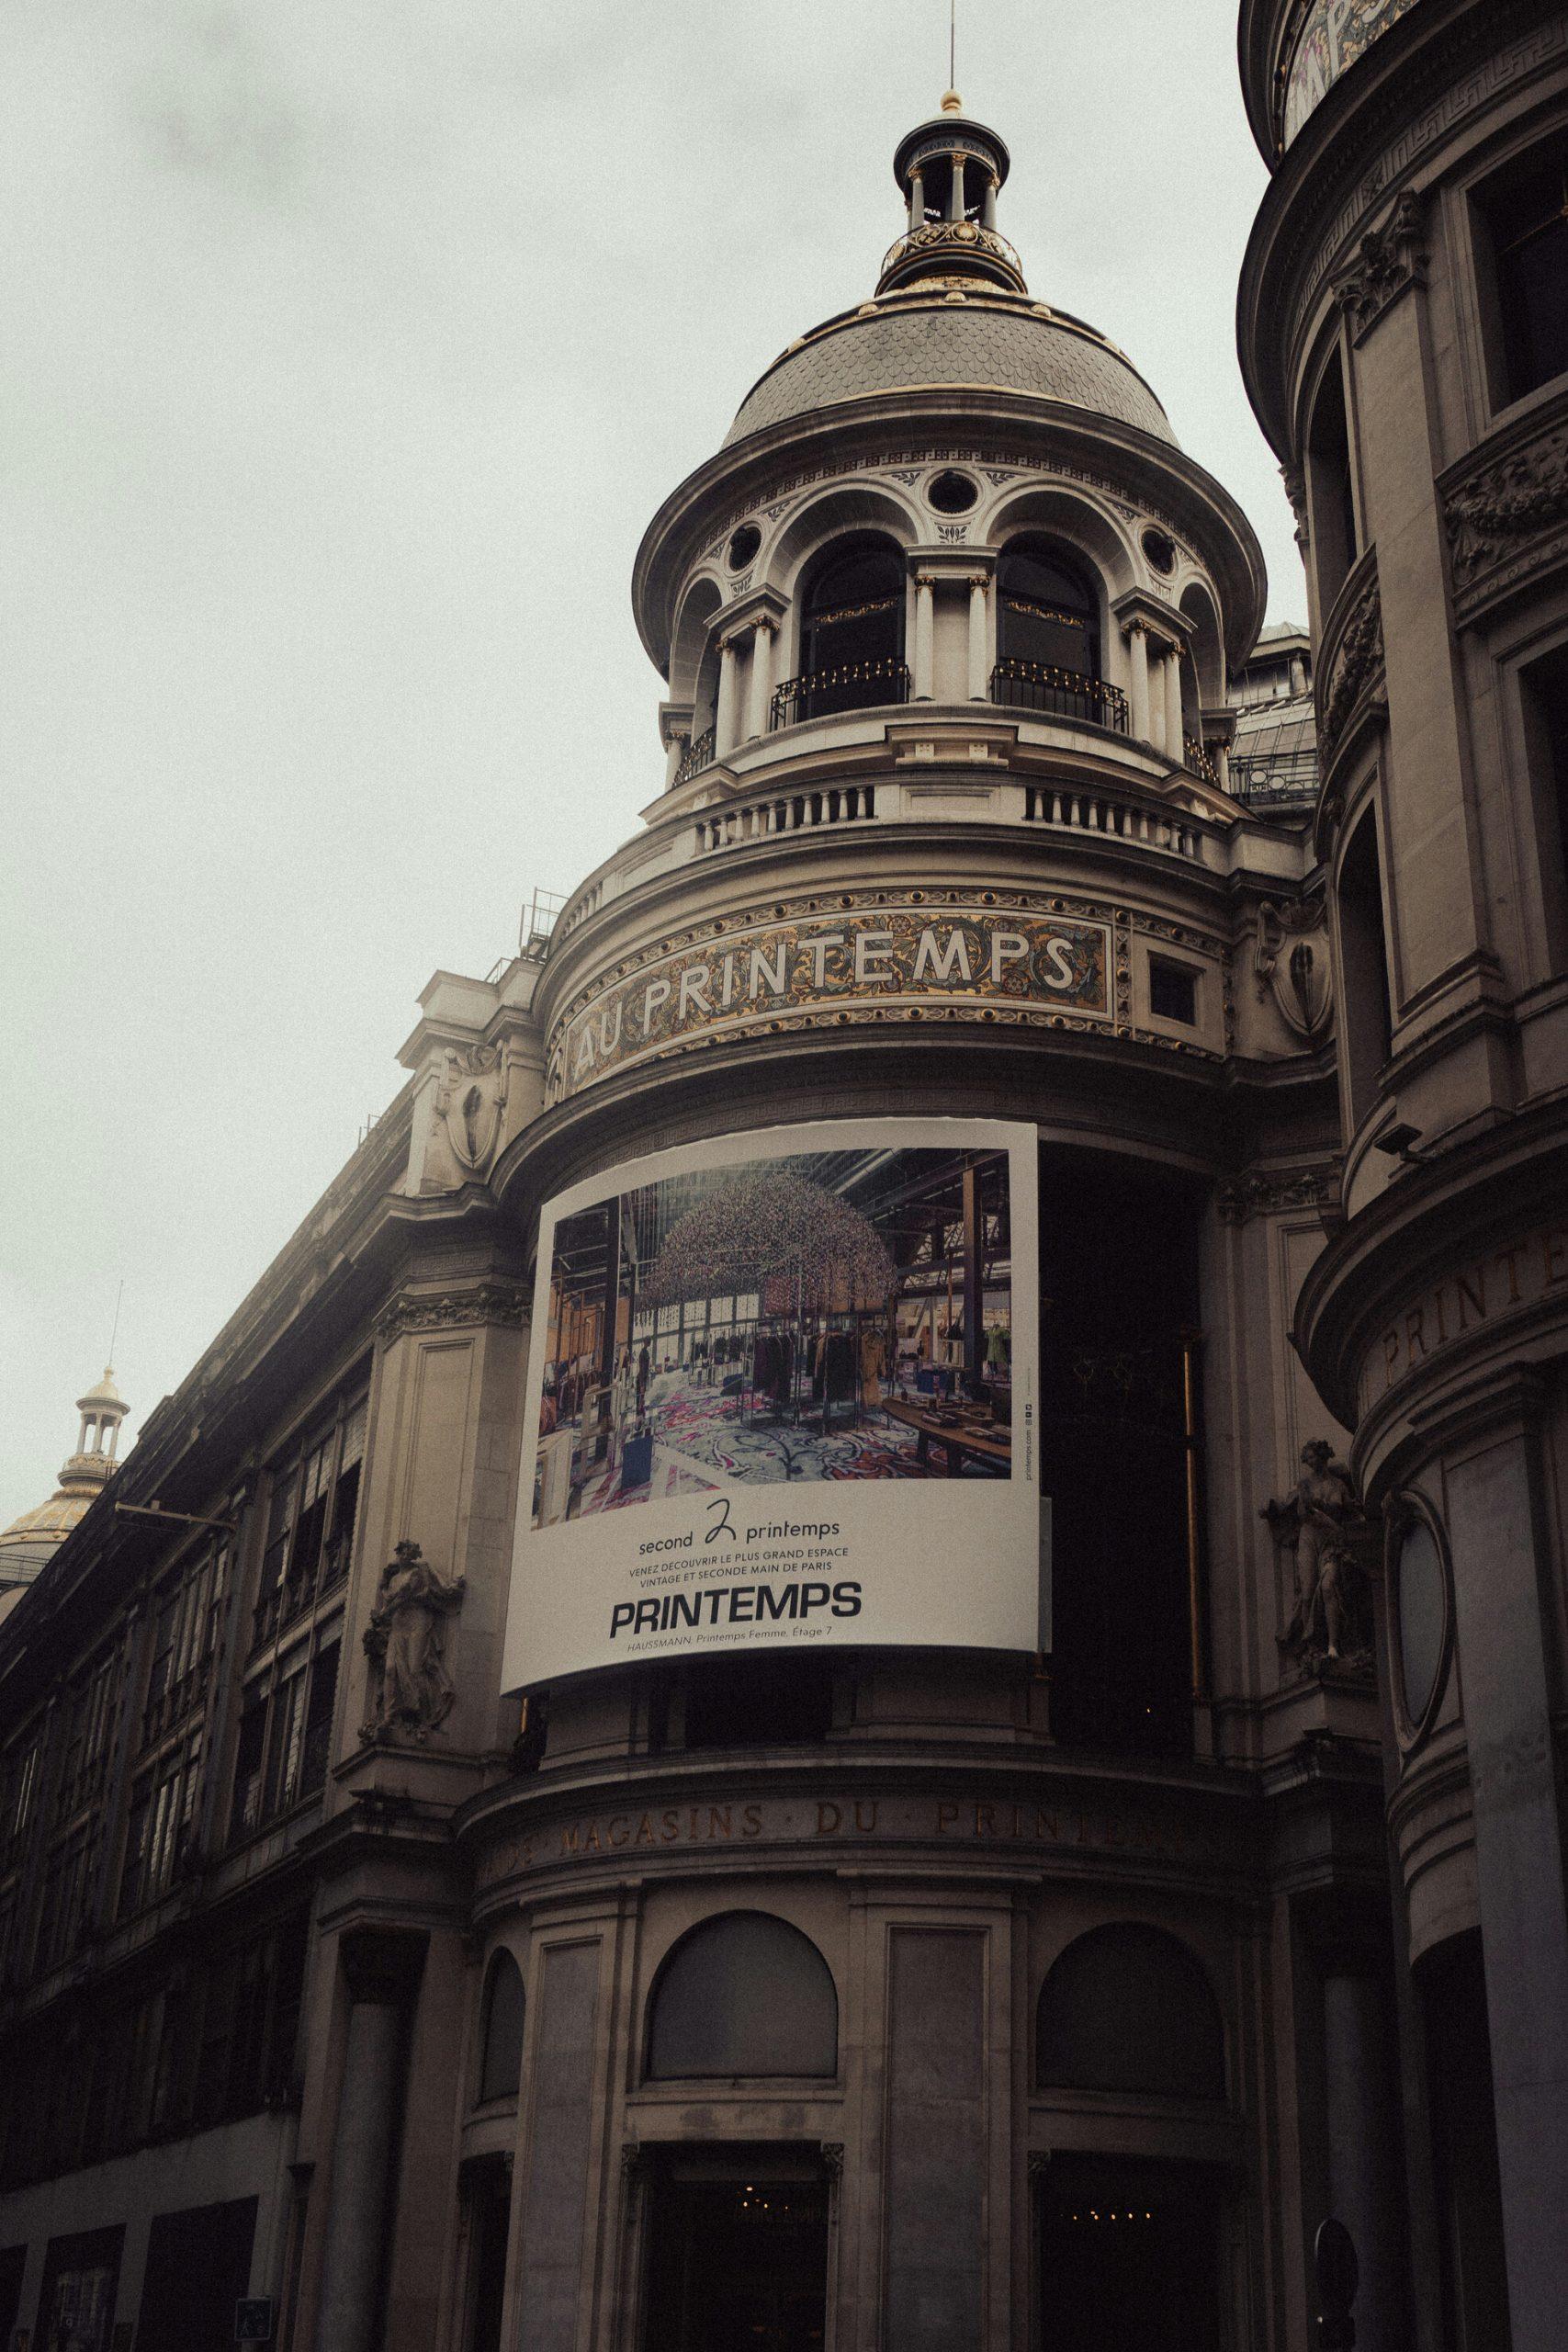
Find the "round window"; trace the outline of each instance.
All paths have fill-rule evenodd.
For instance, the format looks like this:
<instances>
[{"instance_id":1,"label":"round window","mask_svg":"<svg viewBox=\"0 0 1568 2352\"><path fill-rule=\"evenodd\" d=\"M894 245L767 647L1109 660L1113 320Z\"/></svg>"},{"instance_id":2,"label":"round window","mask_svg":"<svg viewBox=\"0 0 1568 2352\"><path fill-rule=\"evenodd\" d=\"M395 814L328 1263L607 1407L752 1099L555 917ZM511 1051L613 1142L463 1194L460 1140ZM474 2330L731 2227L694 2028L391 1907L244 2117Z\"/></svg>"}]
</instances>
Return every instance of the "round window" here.
<instances>
[{"instance_id":1,"label":"round window","mask_svg":"<svg viewBox=\"0 0 1568 2352\"><path fill-rule=\"evenodd\" d=\"M1404 1713L1414 1733L1427 1729L1444 1679L1448 1630L1448 1579L1436 1534L1424 1517L1412 1517L1399 1540L1395 1574L1401 1692Z\"/></svg>"},{"instance_id":2,"label":"round window","mask_svg":"<svg viewBox=\"0 0 1568 2352\"><path fill-rule=\"evenodd\" d=\"M976 503L978 496L977 486L969 477L956 471L947 470L937 475L929 485L926 493L929 503L940 513L954 514L968 512Z\"/></svg>"},{"instance_id":3,"label":"round window","mask_svg":"<svg viewBox=\"0 0 1568 2352\"><path fill-rule=\"evenodd\" d=\"M1151 528L1144 532L1142 542L1145 554L1152 568L1162 576L1168 576L1175 571L1177 560L1177 550L1174 541L1168 533L1156 528Z\"/></svg>"},{"instance_id":4,"label":"round window","mask_svg":"<svg viewBox=\"0 0 1568 2352\"><path fill-rule=\"evenodd\" d=\"M741 571L753 560L761 546L761 531L755 525L748 524L737 529L730 538L728 550L728 561L731 570Z\"/></svg>"}]
</instances>

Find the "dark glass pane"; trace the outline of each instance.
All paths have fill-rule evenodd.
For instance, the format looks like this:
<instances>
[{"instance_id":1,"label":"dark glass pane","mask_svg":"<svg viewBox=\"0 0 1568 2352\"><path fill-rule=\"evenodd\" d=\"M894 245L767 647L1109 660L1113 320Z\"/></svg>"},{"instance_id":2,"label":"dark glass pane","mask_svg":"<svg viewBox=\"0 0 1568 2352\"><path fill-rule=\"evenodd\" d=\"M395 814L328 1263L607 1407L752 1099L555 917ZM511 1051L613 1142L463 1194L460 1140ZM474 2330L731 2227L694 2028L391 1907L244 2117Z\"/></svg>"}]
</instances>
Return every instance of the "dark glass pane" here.
<instances>
[{"instance_id":1,"label":"dark glass pane","mask_svg":"<svg viewBox=\"0 0 1568 2352\"><path fill-rule=\"evenodd\" d=\"M830 2077L837 2072L837 1996L828 1965L809 1939L782 1920L761 1913L734 1913L692 1930L665 1964L653 1996L648 2068L652 2078L768 2075Z\"/></svg>"},{"instance_id":2,"label":"dark glass pane","mask_svg":"<svg viewBox=\"0 0 1568 2352\"><path fill-rule=\"evenodd\" d=\"M1128 1924L1094 1929L1067 1948L1048 1974L1039 2000L1036 2076L1041 2086L1133 2092L1194 2098L1223 2099L1225 2088L1223 2030L1213 1994L1197 1962L1174 1939L1148 1927Z\"/></svg>"},{"instance_id":3,"label":"dark glass pane","mask_svg":"<svg viewBox=\"0 0 1568 2352\"><path fill-rule=\"evenodd\" d=\"M524 1985L518 1967L510 1954L502 1951L492 1961L486 1986L483 2050L479 2093L479 2101L516 2097L520 2084L525 2008Z\"/></svg>"}]
</instances>

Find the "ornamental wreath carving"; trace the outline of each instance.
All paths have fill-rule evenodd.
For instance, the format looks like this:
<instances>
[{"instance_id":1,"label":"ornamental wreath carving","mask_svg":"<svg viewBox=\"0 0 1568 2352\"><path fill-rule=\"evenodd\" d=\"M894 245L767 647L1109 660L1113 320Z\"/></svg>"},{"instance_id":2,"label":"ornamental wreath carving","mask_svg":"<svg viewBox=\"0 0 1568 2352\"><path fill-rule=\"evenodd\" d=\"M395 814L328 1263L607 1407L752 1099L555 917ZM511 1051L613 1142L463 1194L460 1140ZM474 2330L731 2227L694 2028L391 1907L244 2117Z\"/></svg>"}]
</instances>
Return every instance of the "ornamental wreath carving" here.
<instances>
[{"instance_id":1,"label":"ornamental wreath carving","mask_svg":"<svg viewBox=\"0 0 1568 2352\"><path fill-rule=\"evenodd\" d=\"M1451 492L1446 502L1445 521L1456 584L1463 585L1515 552L1519 542L1540 536L1568 519L1568 421L1525 447L1513 452Z\"/></svg>"},{"instance_id":2,"label":"ornamental wreath carving","mask_svg":"<svg viewBox=\"0 0 1568 2352\"><path fill-rule=\"evenodd\" d=\"M371 1665L368 1715L359 1736L367 1743L423 1742L444 1722L454 1702L455 1690L444 1667L446 1620L460 1609L466 1589L465 1578L444 1579L424 1557L419 1543L404 1539L382 1572L373 1612L363 1640Z\"/></svg>"},{"instance_id":3,"label":"ornamental wreath carving","mask_svg":"<svg viewBox=\"0 0 1568 2352\"><path fill-rule=\"evenodd\" d=\"M1303 1475L1290 1497L1263 1506L1279 1559L1292 1555L1294 1601L1291 1620L1277 1639L1280 1648L1304 1674L1320 1677L1330 1672L1371 1682L1373 1677L1371 1607L1367 1562L1375 1530L1354 1491L1349 1471L1326 1442L1316 1439L1302 1448Z\"/></svg>"},{"instance_id":4,"label":"ornamental wreath carving","mask_svg":"<svg viewBox=\"0 0 1568 2352\"><path fill-rule=\"evenodd\" d=\"M1314 1043L1326 1026L1332 1005L1332 984L1326 941L1325 900L1320 897L1281 905L1264 900L1258 911L1254 963L1258 999L1266 1001L1270 994L1290 1030L1305 1043Z\"/></svg>"},{"instance_id":5,"label":"ornamental wreath carving","mask_svg":"<svg viewBox=\"0 0 1568 2352\"><path fill-rule=\"evenodd\" d=\"M469 1174L480 1174L492 1157L501 1133L507 1091L506 1073L496 1047L479 1045L464 1050L446 1048L435 1099L435 1111L445 1123L449 1143L458 1165Z\"/></svg>"}]
</instances>

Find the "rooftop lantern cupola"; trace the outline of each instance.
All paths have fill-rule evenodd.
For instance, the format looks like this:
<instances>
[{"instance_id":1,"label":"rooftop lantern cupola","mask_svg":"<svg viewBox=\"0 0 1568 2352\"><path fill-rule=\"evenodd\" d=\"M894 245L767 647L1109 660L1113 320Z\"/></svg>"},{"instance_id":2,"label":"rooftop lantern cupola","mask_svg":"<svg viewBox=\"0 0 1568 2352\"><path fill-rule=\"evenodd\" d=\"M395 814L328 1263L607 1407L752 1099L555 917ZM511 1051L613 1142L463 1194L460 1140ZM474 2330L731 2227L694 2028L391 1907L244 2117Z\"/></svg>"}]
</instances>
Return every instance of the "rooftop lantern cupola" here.
<instances>
[{"instance_id":1,"label":"rooftop lantern cupola","mask_svg":"<svg viewBox=\"0 0 1568 2352\"><path fill-rule=\"evenodd\" d=\"M908 206L908 229L887 254L876 291L880 296L933 277L975 279L1019 295L1027 291L1018 254L997 230L997 198L1010 166L1008 147L996 132L964 117L959 95L951 89L942 99L941 115L907 134L895 154L895 176Z\"/></svg>"}]
</instances>

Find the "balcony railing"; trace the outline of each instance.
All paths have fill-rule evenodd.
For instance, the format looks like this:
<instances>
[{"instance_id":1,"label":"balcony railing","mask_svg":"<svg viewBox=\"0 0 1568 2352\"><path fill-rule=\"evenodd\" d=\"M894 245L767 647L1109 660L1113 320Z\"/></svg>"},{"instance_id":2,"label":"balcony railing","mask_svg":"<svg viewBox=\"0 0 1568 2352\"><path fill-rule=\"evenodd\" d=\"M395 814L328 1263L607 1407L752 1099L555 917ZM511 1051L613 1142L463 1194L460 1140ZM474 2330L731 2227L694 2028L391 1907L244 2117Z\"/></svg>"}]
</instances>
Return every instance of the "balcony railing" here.
<instances>
[{"instance_id":1,"label":"balcony railing","mask_svg":"<svg viewBox=\"0 0 1568 2352\"><path fill-rule=\"evenodd\" d=\"M889 704L904 704L909 699L910 670L905 662L890 659L849 664L803 674L778 685L773 695L770 725L773 731L812 718Z\"/></svg>"},{"instance_id":2,"label":"balcony railing","mask_svg":"<svg viewBox=\"0 0 1568 2352\"><path fill-rule=\"evenodd\" d=\"M704 733L691 741L677 768L674 782L678 786L715 763L716 729L710 726Z\"/></svg>"},{"instance_id":3,"label":"balcony railing","mask_svg":"<svg viewBox=\"0 0 1568 2352\"><path fill-rule=\"evenodd\" d=\"M1316 750L1305 749L1284 752L1244 753L1233 750L1230 759L1230 787L1232 795L1252 804L1309 805L1316 799L1322 783Z\"/></svg>"},{"instance_id":4,"label":"balcony railing","mask_svg":"<svg viewBox=\"0 0 1568 2352\"><path fill-rule=\"evenodd\" d=\"M990 695L993 704L1045 714L1084 719L1123 734L1129 731L1128 703L1121 690L1095 677L1010 656L997 662L991 673Z\"/></svg>"},{"instance_id":5,"label":"balcony railing","mask_svg":"<svg viewBox=\"0 0 1568 2352\"><path fill-rule=\"evenodd\" d=\"M1217 787L1220 781L1218 767L1206 744L1198 739L1189 736L1184 738L1183 763L1189 773Z\"/></svg>"}]
</instances>

